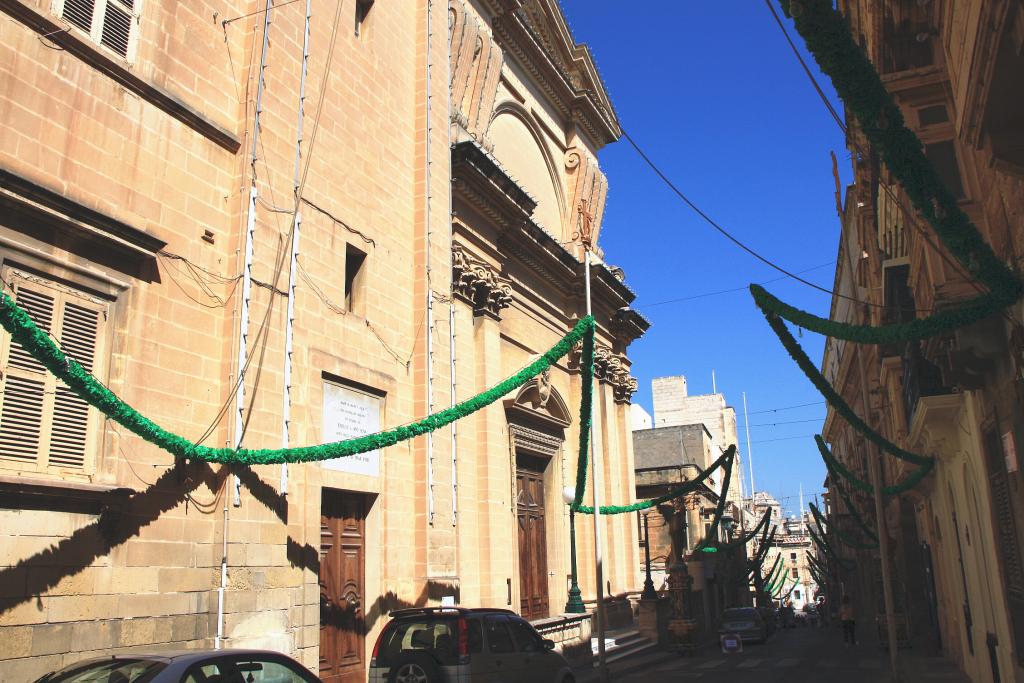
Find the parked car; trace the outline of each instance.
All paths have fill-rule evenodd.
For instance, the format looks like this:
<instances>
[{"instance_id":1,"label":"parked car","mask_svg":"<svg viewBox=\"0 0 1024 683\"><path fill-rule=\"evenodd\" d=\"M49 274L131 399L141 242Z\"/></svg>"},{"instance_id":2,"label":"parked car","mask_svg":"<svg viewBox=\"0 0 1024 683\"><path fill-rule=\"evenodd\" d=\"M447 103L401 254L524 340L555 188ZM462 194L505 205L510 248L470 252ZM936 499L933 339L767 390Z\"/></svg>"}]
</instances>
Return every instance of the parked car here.
<instances>
[{"instance_id":1,"label":"parked car","mask_svg":"<svg viewBox=\"0 0 1024 683\"><path fill-rule=\"evenodd\" d=\"M565 658L554 650L555 642L542 638L530 624L511 611L497 609L421 608L395 611L377 638L369 668L369 683L469 683L486 682L574 683L575 679Z\"/></svg>"},{"instance_id":2,"label":"parked car","mask_svg":"<svg viewBox=\"0 0 1024 683\"><path fill-rule=\"evenodd\" d=\"M743 642L752 642L761 643L765 642L768 636L768 628L759 610L753 607L727 608L722 614L719 629L719 634L737 634Z\"/></svg>"},{"instance_id":3,"label":"parked car","mask_svg":"<svg viewBox=\"0 0 1024 683\"><path fill-rule=\"evenodd\" d=\"M84 660L37 678L37 683L316 683L320 680L296 661L276 651L240 650L188 650L184 651L122 654Z\"/></svg>"}]
</instances>

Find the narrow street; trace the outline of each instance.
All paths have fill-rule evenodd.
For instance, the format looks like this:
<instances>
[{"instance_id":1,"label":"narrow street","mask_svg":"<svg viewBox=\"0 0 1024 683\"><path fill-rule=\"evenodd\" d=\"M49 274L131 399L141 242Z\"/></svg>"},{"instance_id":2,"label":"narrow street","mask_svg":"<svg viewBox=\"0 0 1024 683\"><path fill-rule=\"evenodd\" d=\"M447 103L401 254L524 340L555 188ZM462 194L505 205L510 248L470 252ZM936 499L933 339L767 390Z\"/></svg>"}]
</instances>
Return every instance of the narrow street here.
<instances>
[{"instance_id":1,"label":"narrow street","mask_svg":"<svg viewBox=\"0 0 1024 683\"><path fill-rule=\"evenodd\" d=\"M840 630L836 625L823 628L799 628L779 631L765 644L747 644L742 653L727 655L715 650L696 657L680 657L676 660L665 661L622 675L612 674L612 679L618 683L650 683L654 681L696 681L739 683L807 683L823 681L830 683L861 683L868 680L881 683L889 680L885 650L878 648L874 641L847 648L843 645Z\"/></svg>"}]
</instances>

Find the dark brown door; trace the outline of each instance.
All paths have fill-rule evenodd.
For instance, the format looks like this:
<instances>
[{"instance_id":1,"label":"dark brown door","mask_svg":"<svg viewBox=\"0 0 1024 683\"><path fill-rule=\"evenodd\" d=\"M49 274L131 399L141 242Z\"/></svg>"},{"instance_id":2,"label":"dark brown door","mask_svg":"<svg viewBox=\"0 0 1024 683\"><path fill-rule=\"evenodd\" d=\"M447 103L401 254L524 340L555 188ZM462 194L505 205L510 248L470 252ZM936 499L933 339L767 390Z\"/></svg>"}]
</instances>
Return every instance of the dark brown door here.
<instances>
[{"instance_id":1,"label":"dark brown door","mask_svg":"<svg viewBox=\"0 0 1024 683\"><path fill-rule=\"evenodd\" d=\"M366 679L364 656L365 627L363 607L364 601L364 548L366 501L363 495L324 489L322 495L320 566L320 644L319 675L323 681L334 683L363 683Z\"/></svg>"},{"instance_id":2,"label":"dark brown door","mask_svg":"<svg viewBox=\"0 0 1024 683\"><path fill-rule=\"evenodd\" d=\"M547 579L543 463L521 456L517 460L517 507L521 608L521 615L528 620L547 617L549 613Z\"/></svg>"}]
</instances>

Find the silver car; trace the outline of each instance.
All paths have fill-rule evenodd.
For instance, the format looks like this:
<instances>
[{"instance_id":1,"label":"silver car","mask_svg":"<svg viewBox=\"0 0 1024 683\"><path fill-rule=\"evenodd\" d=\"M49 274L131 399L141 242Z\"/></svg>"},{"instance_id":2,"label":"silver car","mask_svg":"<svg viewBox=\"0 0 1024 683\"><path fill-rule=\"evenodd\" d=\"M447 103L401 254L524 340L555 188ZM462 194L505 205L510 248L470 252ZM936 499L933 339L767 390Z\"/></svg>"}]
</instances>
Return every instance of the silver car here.
<instances>
[{"instance_id":1,"label":"silver car","mask_svg":"<svg viewBox=\"0 0 1024 683\"><path fill-rule=\"evenodd\" d=\"M395 611L377 639L369 669L369 683L522 683L574 683L575 679L565 658L554 650L554 641L543 639L530 624L511 611L498 609L422 608Z\"/></svg>"},{"instance_id":2,"label":"silver car","mask_svg":"<svg viewBox=\"0 0 1024 683\"><path fill-rule=\"evenodd\" d=\"M122 654L80 661L39 678L36 683L203 683L319 683L319 679L293 659L275 652L260 650L226 650L190 650L171 652L138 653Z\"/></svg>"}]
</instances>

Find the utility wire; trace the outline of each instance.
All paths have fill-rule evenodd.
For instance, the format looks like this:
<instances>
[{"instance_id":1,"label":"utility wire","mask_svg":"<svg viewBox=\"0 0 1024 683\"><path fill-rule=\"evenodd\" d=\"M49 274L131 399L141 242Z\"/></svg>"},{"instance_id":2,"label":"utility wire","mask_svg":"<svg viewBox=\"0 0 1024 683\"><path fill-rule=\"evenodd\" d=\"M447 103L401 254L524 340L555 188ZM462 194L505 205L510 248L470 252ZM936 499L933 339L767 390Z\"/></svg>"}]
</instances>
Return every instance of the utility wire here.
<instances>
[{"instance_id":1,"label":"utility wire","mask_svg":"<svg viewBox=\"0 0 1024 683\"><path fill-rule=\"evenodd\" d=\"M238 20L265 13L269 10L264 9L226 19L221 22L221 26L225 26ZM300 1L298 0L288 0L274 5L270 9L276 9Z\"/></svg>"},{"instance_id":2,"label":"utility wire","mask_svg":"<svg viewBox=\"0 0 1024 683\"><path fill-rule=\"evenodd\" d=\"M825 401L816 401L813 402L777 408L758 410L760 411L751 411L747 414L761 414L771 412L776 412L817 405L822 405L826 403Z\"/></svg>"},{"instance_id":3,"label":"utility wire","mask_svg":"<svg viewBox=\"0 0 1024 683\"><path fill-rule=\"evenodd\" d=\"M744 291L748 291L748 286L743 286L730 289L704 293L685 297L666 300L634 307L637 309L642 309L674 303L682 302L729 293ZM830 262L802 270L796 273L801 274L836 264L835 260ZM782 276L758 283L762 285L768 284L782 280L788 279L788 276Z\"/></svg>"}]
</instances>

